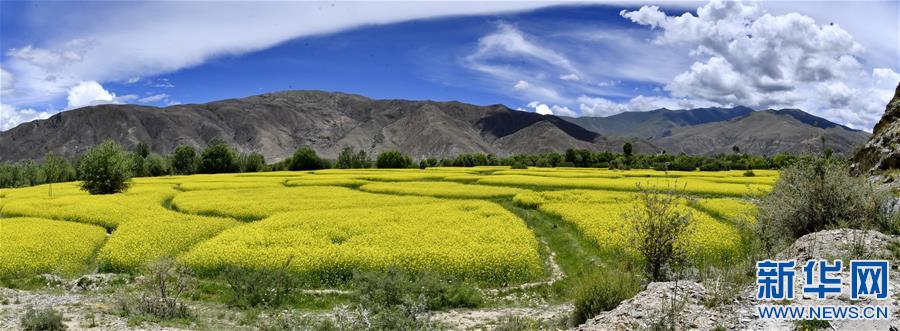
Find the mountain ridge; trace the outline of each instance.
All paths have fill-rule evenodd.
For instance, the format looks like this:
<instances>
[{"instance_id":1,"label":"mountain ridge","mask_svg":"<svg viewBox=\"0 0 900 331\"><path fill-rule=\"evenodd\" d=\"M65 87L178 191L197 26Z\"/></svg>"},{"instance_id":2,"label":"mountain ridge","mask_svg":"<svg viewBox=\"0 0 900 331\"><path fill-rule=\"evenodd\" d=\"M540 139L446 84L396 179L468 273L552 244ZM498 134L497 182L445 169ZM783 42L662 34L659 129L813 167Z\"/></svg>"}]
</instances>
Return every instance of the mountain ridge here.
<instances>
[{"instance_id":1,"label":"mountain ridge","mask_svg":"<svg viewBox=\"0 0 900 331\"><path fill-rule=\"evenodd\" d=\"M416 158L433 157L449 157L464 153L491 153L503 156L515 153L527 153L563 150L567 148L619 151L626 141L632 142L636 151L648 153L656 150L656 146L640 140L605 137L553 116L516 111L502 105L477 106L454 101L450 102L387 99L377 100L353 94L318 91L282 91L246 97L228 99L201 104L190 104L161 107L134 105L100 105L81 108L56 114L47 119L29 122L0 133L0 161L41 159L48 151L72 157L107 139L115 140L128 148L142 142L149 144L152 152L169 153L177 146L183 144L201 148L214 139L221 139L240 152L259 152L270 162L284 159L301 146L311 147L324 157L335 158L341 149L348 146L374 153L393 149L400 150ZM532 137L543 137L541 143L535 143Z\"/></svg>"},{"instance_id":2,"label":"mountain ridge","mask_svg":"<svg viewBox=\"0 0 900 331\"><path fill-rule=\"evenodd\" d=\"M304 91L283 91L203 103L158 107L122 104L89 106L56 114L47 119L29 122L0 133L0 161L39 159L49 152L74 157L106 139L112 139L129 148L141 142L149 144L153 153L170 153L178 144L202 148L212 139L221 139L242 153L259 152L271 163L283 159L302 146L311 147L324 157L334 159L342 148L351 147L373 153L395 149L417 158L434 157L451 157L463 153L491 153L500 156L523 153L561 152L569 148L621 152L624 142L631 142L636 153L668 153L709 154L731 153L733 145L750 154L771 155L778 153L816 153L822 150L821 137L825 138L826 146L841 154L849 152L868 138L868 134L845 127L796 109L754 111L745 107L674 110L662 109L646 112L634 112L595 118L569 118L518 111L500 104L478 106L455 101L376 99L349 93L308 90Z\"/></svg>"}]
</instances>

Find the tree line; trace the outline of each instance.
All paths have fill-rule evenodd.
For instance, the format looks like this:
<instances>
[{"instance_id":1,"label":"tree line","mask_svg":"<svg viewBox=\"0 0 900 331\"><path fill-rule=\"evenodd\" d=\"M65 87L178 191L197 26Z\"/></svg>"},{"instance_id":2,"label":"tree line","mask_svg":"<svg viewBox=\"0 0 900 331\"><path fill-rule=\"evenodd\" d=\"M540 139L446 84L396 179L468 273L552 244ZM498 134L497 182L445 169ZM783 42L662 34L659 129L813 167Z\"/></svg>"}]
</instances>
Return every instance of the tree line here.
<instances>
[{"instance_id":1,"label":"tree line","mask_svg":"<svg viewBox=\"0 0 900 331\"><path fill-rule=\"evenodd\" d=\"M97 176L120 178L123 182L132 177L272 171L290 170L295 171L334 168L340 169L383 168L506 166L516 168L539 167L571 167L629 169L652 169L664 171L704 171L778 169L794 163L804 157L786 154L780 154L770 157L742 154L736 146L732 153L712 156L657 154L634 154L630 142L623 145L622 152L600 152L581 149L569 149L562 153L519 154L506 157L498 157L492 154L477 153L461 154L451 158L426 158L415 162L410 156L398 151L385 151L373 156L365 151L347 147L342 150L336 159L321 158L312 148L301 147L291 156L279 162L268 164L260 153L238 153L221 140L212 140L202 151L187 145L177 146L170 155L159 155L150 151L150 146L145 143L139 143L131 150L126 150L116 142L107 141L74 158L68 159L53 153L48 153L40 163L31 160L19 162L5 162L0 165L0 187L5 188L30 186L49 183L79 180L88 181ZM102 192L109 189L101 187L95 189Z\"/></svg>"}]
</instances>

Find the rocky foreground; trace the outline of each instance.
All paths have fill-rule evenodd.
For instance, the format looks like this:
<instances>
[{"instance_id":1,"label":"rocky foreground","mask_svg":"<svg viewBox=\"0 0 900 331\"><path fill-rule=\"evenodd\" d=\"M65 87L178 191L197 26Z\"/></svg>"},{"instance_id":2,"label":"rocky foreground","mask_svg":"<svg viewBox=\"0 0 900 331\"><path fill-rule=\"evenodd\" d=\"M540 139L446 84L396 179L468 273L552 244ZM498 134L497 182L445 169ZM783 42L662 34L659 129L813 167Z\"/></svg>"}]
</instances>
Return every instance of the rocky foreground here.
<instances>
[{"instance_id":1,"label":"rocky foreground","mask_svg":"<svg viewBox=\"0 0 900 331\"><path fill-rule=\"evenodd\" d=\"M720 328L731 330L795 330L798 324L788 321L765 321L757 318L755 307L759 303L756 299L756 284L751 284L741 289L733 299L719 304L711 302L719 293L709 287L715 287L715 282L700 283L692 281L650 283L645 290L629 300L624 301L614 310L604 313L575 328L577 330L646 330L662 323L673 325L680 330L709 330ZM784 260L791 259L802 261L813 258L872 259L889 259L892 265L889 286L892 297L888 300L860 300L852 303L858 305L889 305L892 316L889 321L835 321L830 323L830 330L900 330L900 274L897 270L897 258L892 256L889 245L898 239L873 231L840 229L819 232L803 236L776 258ZM851 305L849 294L850 275L846 263L842 275L843 291L838 297L825 300L817 300L809 296L799 297L791 304L798 305ZM802 288L802 277L796 276L796 289ZM671 324L666 321L667 314L674 311ZM798 276L804 262L798 262Z\"/></svg>"}]
</instances>

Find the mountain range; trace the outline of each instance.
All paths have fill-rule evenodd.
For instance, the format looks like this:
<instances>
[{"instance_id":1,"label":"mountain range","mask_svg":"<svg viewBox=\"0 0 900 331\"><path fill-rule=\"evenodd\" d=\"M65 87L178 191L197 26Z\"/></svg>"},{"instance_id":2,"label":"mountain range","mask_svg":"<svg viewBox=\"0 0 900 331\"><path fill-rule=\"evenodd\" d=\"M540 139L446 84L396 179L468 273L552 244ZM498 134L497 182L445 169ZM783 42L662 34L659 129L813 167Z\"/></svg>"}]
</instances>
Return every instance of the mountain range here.
<instances>
[{"instance_id":1,"label":"mountain range","mask_svg":"<svg viewBox=\"0 0 900 331\"><path fill-rule=\"evenodd\" d=\"M118 141L128 148L145 141L155 153L169 153L182 144L201 148L214 139L220 139L241 152L260 152L270 162L284 159L301 146L310 147L326 158L334 158L343 147L351 147L373 153L396 149L417 158L432 157L451 157L461 153L491 153L501 156L522 153L537 153L579 148L601 151L621 151L624 142L631 142L636 153L659 152L701 154L730 153L735 144L745 153L772 155L779 152L803 153L820 151L822 136L826 145L839 153L846 153L866 141L869 134L841 126L798 110L774 110L754 111L746 107L632 112L599 118L567 118L514 110L502 105L479 106L457 102L397 100L376 100L358 95L317 91L286 91L200 104L177 105L163 108L137 105L118 104L91 106L58 113L47 119L29 122L0 133L0 162L42 158L48 151L72 157L107 139Z\"/></svg>"},{"instance_id":2,"label":"mountain range","mask_svg":"<svg viewBox=\"0 0 900 331\"><path fill-rule=\"evenodd\" d=\"M846 127L796 109L770 109L758 111L739 106L731 108L701 108L681 110L660 109L646 112L627 112L605 117L562 118L599 134L609 136L629 136L644 139L668 153L680 153L710 155L731 152L735 145L743 152L757 155L773 155L779 153L819 153L825 148L831 148L835 153L848 154L868 139L868 133Z\"/></svg>"}]
</instances>

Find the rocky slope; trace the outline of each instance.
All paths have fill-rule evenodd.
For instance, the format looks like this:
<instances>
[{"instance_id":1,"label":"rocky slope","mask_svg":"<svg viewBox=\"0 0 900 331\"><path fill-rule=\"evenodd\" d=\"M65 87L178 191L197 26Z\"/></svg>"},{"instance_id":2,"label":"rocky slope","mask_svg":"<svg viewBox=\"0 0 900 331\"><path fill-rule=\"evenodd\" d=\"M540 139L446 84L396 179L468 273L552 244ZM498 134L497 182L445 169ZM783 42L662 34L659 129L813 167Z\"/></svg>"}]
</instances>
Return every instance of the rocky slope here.
<instances>
[{"instance_id":1,"label":"rocky slope","mask_svg":"<svg viewBox=\"0 0 900 331\"><path fill-rule=\"evenodd\" d=\"M894 179L889 170L900 168L900 84L899 84L891 101L887 104L884 115L874 128L872 135L863 148L859 150L854 157L853 171L859 174L865 174L883 177L883 179L889 181Z\"/></svg>"},{"instance_id":2,"label":"rocky slope","mask_svg":"<svg viewBox=\"0 0 900 331\"><path fill-rule=\"evenodd\" d=\"M757 155L773 155L779 153L822 153L822 138L826 138L824 144L838 154L849 154L865 142L869 135L862 131L850 129L796 109L754 111L746 107L728 108L703 108L679 110L660 109L647 112L628 112L606 117L582 118L563 118L604 136L637 137L647 140L669 153L706 154L732 153L732 146L738 146L742 152Z\"/></svg>"},{"instance_id":3,"label":"rocky slope","mask_svg":"<svg viewBox=\"0 0 900 331\"><path fill-rule=\"evenodd\" d=\"M118 141L127 148L142 142L148 143L154 153L168 153L181 144L203 147L212 139L221 139L241 152L260 152L271 162L283 159L302 146L311 147L324 157L335 158L342 148L348 146L374 153L392 149L400 150L416 158L454 156L461 153L481 152L502 155L564 150L570 148L620 151L625 141L632 141L637 152L653 152L657 148L641 140L608 138L556 117L512 110L502 105L478 106L456 102L411 101L405 100L375 100L356 95L315 91L287 91L202 104L180 105L163 108L132 105L100 105L63 112L46 119L23 124L0 134L0 161L39 159L50 151L66 155L76 155L107 139Z\"/></svg>"},{"instance_id":4,"label":"rocky slope","mask_svg":"<svg viewBox=\"0 0 900 331\"><path fill-rule=\"evenodd\" d=\"M734 299L720 304L711 304L709 299L716 295L716 284L713 280L703 283L686 281L651 283L646 289L634 297L624 301L615 309L601 314L574 329L579 330L649 330L655 325L673 326L676 330L709 330L720 327L730 330L794 330L796 325L791 321L761 320L756 315L755 305L760 304L756 299L756 284L750 284L739 291ZM838 229L818 232L801 237L790 247L778 255L778 259L794 259L802 262L813 257L873 259L889 259L894 267L898 261L890 252L888 244L898 239L873 231ZM798 295L791 304L798 305L890 305L890 320L849 321L831 321L829 330L900 330L900 300L874 300L866 299L851 301L849 295L849 268L845 265L841 278L845 281L841 295L823 300L818 300L808 295ZM892 269L889 282L890 293L900 293L900 276ZM795 277L795 288L802 288L803 277ZM666 320L666 314L674 311L674 319ZM796 272L800 274L803 263L798 263Z\"/></svg>"},{"instance_id":5,"label":"rocky slope","mask_svg":"<svg viewBox=\"0 0 900 331\"><path fill-rule=\"evenodd\" d=\"M866 132L851 129L795 109L758 111L726 121L707 123L673 129L668 136L652 139L653 143L664 149L669 153L709 154L732 153L732 146L738 146L743 153L770 156L779 153L803 154L808 153L820 154L824 148L831 148L836 154L848 154L864 143L869 136Z\"/></svg>"},{"instance_id":6,"label":"rocky slope","mask_svg":"<svg viewBox=\"0 0 900 331\"><path fill-rule=\"evenodd\" d=\"M670 135L672 130L681 127L724 121L750 114L754 111L749 108L740 106L732 108L702 108L678 110L660 109L644 112L626 112L606 117L561 117L566 120L579 125L589 130L606 136L635 137L646 139L651 139L663 137Z\"/></svg>"}]
</instances>

